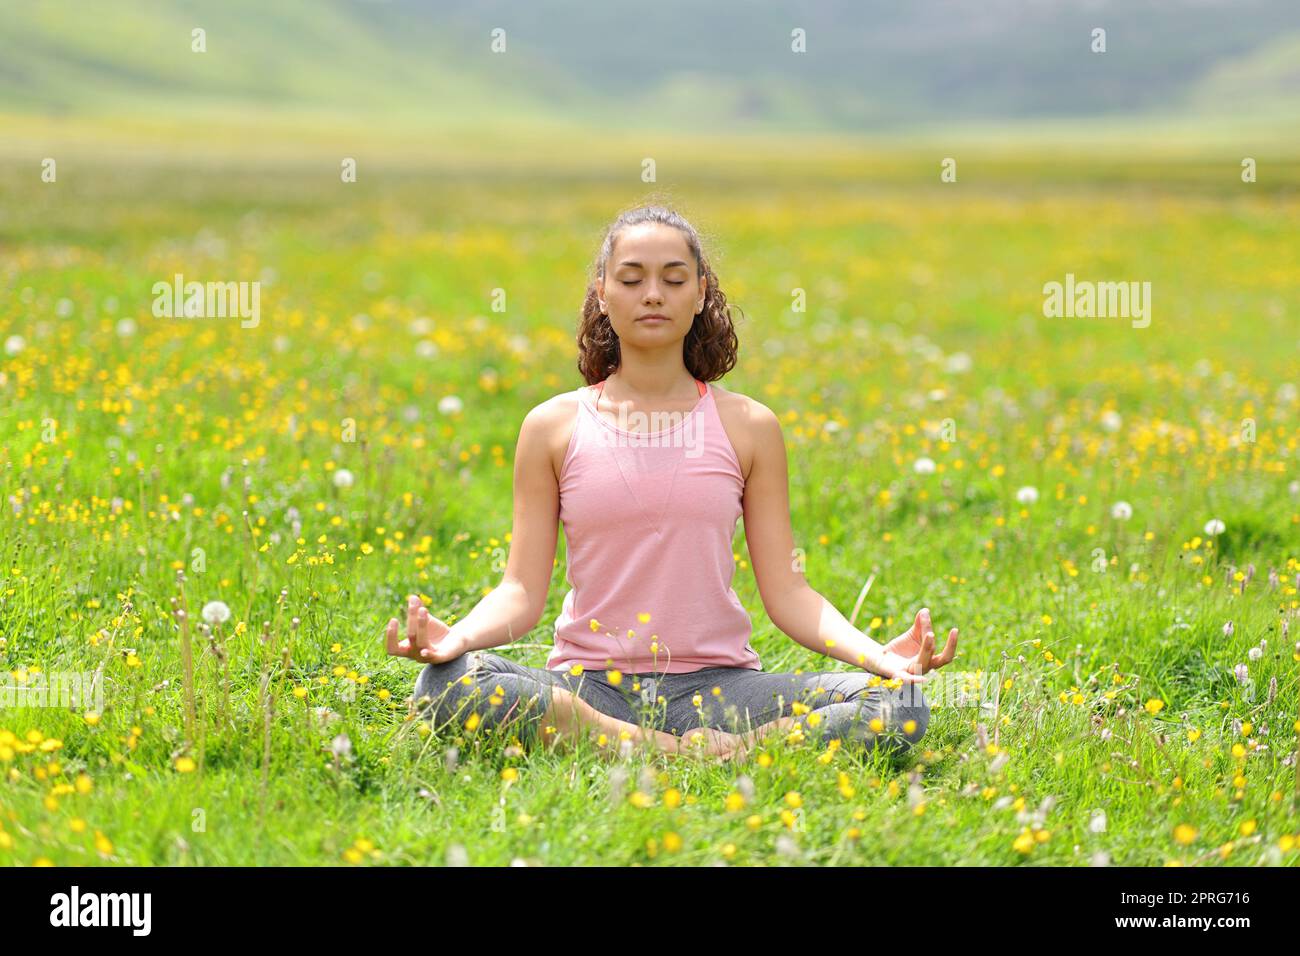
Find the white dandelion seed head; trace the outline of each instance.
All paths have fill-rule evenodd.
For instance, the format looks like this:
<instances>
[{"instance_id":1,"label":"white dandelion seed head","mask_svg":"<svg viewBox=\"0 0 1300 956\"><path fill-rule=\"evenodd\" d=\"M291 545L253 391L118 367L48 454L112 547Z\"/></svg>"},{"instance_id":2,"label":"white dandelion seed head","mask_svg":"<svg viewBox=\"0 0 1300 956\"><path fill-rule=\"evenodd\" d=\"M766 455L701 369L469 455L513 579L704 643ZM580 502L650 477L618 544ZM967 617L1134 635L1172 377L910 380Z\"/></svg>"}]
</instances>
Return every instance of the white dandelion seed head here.
<instances>
[{"instance_id":1,"label":"white dandelion seed head","mask_svg":"<svg viewBox=\"0 0 1300 956\"><path fill-rule=\"evenodd\" d=\"M1248 652L1248 658L1253 661L1258 660L1263 656L1263 649L1257 646L1249 649Z\"/></svg>"},{"instance_id":2,"label":"white dandelion seed head","mask_svg":"<svg viewBox=\"0 0 1300 956\"><path fill-rule=\"evenodd\" d=\"M439 349L435 343L426 339L422 339L416 344L415 351L418 357L427 359L436 358L439 354Z\"/></svg>"},{"instance_id":3,"label":"white dandelion seed head","mask_svg":"<svg viewBox=\"0 0 1300 956\"><path fill-rule=\"evenodd\" d=\"M608 772L608 795L611 804L617 806L621 801L624 794L628 778L628 771L623 766L615 766Z\"/></svg>"},{"instance_id":4,"label":"white dandelion seed head","mask_svg":"<svg viewBox=\"0 0 1300 956\"><path fill-rule=\"evenodd\" d=\"M433 331L434 327L434 320L426 316L421 316L413 319L409 326L411 333L418 336L426 335Z\"/></svg>"},{"instance_id":5,"label":"white dandelion seed head","mask_svg":"<svg viewBox=\"0 0 1300 956\"><path fill-rule=\"evenodd\" d=\"M5 339L4 349L7 355L16 355L23 351L26 346L25 340L22 336L14 334Z\"/></svg>"},{"instance_id":6,"label":"white dandelion seed head","mask_svg":"<svg viewBox=\"0 0 1300 956\"><path fill-rule=\"evenodd\" d=\"M969 355L963 352L957 352L950 355L946 362L946 370L950 373L964 373L969 371L972 367L972 361Z\"/></svg>"},{"instance_id":7,"label":"white dandelion seed head","mask_svg":"<svg viewBox=\"0 0 1300 956\"><path fill-rule=\"evenodd\" d=\"M339 469L334 472L333 479L334 485L340 488L348 488L352 486L354 482L354 476L348 469Z\"/></svg>"},{"instance_id":8,"label":"white dandelion seed head","mask_svg":"<svg viewBox=\"0 0 1300 956\"><path fill-rule=\"evenodd\" d=\"M205 604L201 611L201 616L203 620L209 624L216 624L226 622L231 616L231 611L227 604L219 600L215 600Z\"/></svg>"},{"instance_id":9,"label":"white dandelion seed head","mask_svg":"<svg viewBox=\"0 0 1300 956\"><path fill-rule=\"evenodd\" d=\"M468 854L464 846L458 843L453 843L448 846L446 853L446 862L449 867L465 867L469 865L469 859Z\"/></svg>"},{"instance_id":10,"label":"white dandelion seed head","mask_svg":"<svg viewBox=\"0 0 1300 956\"><path fill-rule=\"evenodd\" d=\"M774 843L774 848L777 853L784 857L795 859L801 858L802 855L798 845L794 839L786 834L781 834L776 839Z\"/></svg>"},{"instance_id":11,"label":"white dandelion seed head","mask_svg":"<svg viewBox=\"0 0 1300 956\"><path fill-rule=\"evenodd\" d=\"M448 395L441 399L438 404L438 408L439 412L445 415L457 414L463 410L463 403L461 399L454 395Z\"/></svg>"},{"instance_id":12,"label":"white dandelion seed head","mask_svg":"<svg viewBox=\"0 0 1300 956\"><path fill-rule=\"evenodd\" d=\"M124 317L117 322L115 328L118 335L122 337L128 337L132 335L136 332L137 328L136 322L131 317Z\"/></svg>"},{"instance_id":13,"label":"white dandelion seed head","mask_svg":"<svg viewBox=\"0 0 1300 956\"><path fill-rule=\"evenodd\" d=\"M1034 486L1023 486L1017 490L1016 495L1017 501L1022 504L1033 504L1039 499L1039 491Z\"/></svg>"},{"instance_id":14,"label":"white dandelion seed head","mask_svg":"<svg viewBox=\"0 0 1300 956\"><path fill-rule=\"evenodd\" d=\"M742 773L736 780L736 790L748 801L752 800L755 795L755 786L751 777Z\"/></svg>"},{"instance_id":15,"label":"white dandelion seed head","mask_svg":"<svg viewBox=\"0 0 1300 956\"><path fill-rule=\"evenodd\" d=\"M927 457L919 457L914 463L914 471L919 474L930 474L934 473L936 469L936 465L934 461Z\"/></svg>"},{"instance_id":16,"label":"white dandelion seed head","mask_svg":"<svg viewBox=\"0 0 1300 956\"><path fill-rule=\"evenodd\" d=\"M1132 507L1128 502L1122 501L1118 501L1111 507L1111 516L1117 520L1127 520L1131 518L1133 513Z\"/></svg>"},{"instance_id":17,"label":"white dandelion seed head","mask_svg":"<svg viewBox=\"0 0 1300 956\"><path fill-rule=\"evenodd\" d=\"M1223 521L1217 518L1208 521L1203 528L1205 534L1213 536L1223 533L1226 527Z\"/></svg>"},{"instance_id":18,"label":"white dandelion seed head","mask_svg":"<svg viewBox=\"0 0 1300 956\"><path fill-rule=\"evenodd\" d=\"M1115 432L1119 430L1122 426L1123 420L1121 415L1117 412L1113 410L1107 410L1101 415L1100 420L1102 426L1106 431Z\"/></svg>"}]
</instances>

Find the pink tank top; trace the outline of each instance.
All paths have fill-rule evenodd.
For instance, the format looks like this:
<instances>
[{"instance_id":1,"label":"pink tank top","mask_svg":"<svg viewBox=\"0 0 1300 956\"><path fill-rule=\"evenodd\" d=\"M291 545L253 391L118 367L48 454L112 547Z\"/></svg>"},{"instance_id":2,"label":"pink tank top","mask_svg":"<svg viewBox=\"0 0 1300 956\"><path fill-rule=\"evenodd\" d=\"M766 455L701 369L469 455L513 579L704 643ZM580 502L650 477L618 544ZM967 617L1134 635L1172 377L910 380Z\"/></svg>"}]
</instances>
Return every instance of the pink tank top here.
<instances>
[{"instance_id":1,"label":"pink tank top","mask_svg":"<svg viewBox=\"0 0 1300 956\"><path fill-rule=\"evenodd\" d=\"M696 379L701 398L690 413L646 413L649 429L629 415L626 430L601 416L594 405L605 382L577 389L578 411L559 479L559 516L565 532L569 589L555 623L554 646L545 667L562 671L576 663L593 670L617 669L626 673L681 673L719 665L762 670L758 656L750 645L751 620L732 587L735 565L732 542L742 510L744 475L718 414L711 387Z\"/></svg>"}]
</instances>

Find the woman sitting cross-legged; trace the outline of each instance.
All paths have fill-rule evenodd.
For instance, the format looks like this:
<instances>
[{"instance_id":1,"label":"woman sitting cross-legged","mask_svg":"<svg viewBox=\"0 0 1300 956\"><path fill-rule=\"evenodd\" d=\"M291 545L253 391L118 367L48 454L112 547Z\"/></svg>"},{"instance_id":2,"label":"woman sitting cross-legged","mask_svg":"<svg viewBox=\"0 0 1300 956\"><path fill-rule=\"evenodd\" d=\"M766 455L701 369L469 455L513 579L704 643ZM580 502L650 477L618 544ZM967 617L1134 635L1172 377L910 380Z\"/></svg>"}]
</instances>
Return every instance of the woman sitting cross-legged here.
<instances>
[{"instance_id":1,"label":"woman sitting cross-legged","mask_svg":"<svg viewBox=\"0 0 1300 956\"><path fill-rule=\"evenodd\" d=\"M415 684L415 697L438 725L454 721L474 727L513 726L520 743L569 741L581 733L645 741L670 754L691 745L725 758L743 754L768 732L792 729L843 745L901 752L922 739L931 711L920 686L956 656L957 627L938 651L928 610L922 607L905 633L882 646L860 631L805 581L794 545L789 511L786 450L778 418L766 405L710 384L735 366L738 344L727 303L689 222L661 206L644 206L621 215L606 233L578 328L578 368L589 385L553 397L529 411L520 428L514 470L514 523L503 581L450 627L410 597L404 629L396 617L386 625L387 651L426 663ZM860 669L843 671L765 672L749 641L752 623L733 589L733 534L741 515L759 593L772 623L797 643ZM554 648L544 668L528 667L488 651L532 630L544 612L557 541L557 522L566 532L568 591L555 624Z\"/></svg>"}]
</instances>

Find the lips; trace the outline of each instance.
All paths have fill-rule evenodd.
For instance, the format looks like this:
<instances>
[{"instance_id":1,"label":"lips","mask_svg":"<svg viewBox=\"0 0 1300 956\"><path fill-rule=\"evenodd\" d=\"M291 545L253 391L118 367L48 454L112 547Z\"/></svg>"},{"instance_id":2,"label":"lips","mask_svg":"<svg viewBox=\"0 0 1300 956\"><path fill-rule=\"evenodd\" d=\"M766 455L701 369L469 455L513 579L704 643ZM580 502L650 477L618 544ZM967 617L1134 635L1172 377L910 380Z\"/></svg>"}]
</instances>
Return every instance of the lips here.
<instances>
[{"instance_id":1,"label":"lips","mask_svg":"<svg viewBox=\"0 0 1300 956\"><path fill-rule=\"evenodd\" d=\"M667 317L660 314L651 314L649 315L643 316L637 319L637 321L669 321Z\"/></svg>"}]
</instances>

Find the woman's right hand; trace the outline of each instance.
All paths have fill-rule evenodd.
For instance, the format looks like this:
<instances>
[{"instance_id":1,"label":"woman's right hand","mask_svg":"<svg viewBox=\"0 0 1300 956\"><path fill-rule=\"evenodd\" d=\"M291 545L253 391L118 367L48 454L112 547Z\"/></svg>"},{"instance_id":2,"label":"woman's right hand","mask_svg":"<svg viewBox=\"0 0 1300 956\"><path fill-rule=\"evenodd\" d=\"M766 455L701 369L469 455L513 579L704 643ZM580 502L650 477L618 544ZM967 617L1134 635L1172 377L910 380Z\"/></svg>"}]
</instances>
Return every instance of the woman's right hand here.
<instances>
[{"instance_id":1,"label":"woman's right hand","mask_svg":"<svg viewBox=\"0 0 1300 956\"><path fill-rule=\"evenodd\" d=\"M394 656L404 657L424 663L441 663L456 659L469 649L463 635L430 614L417 596L411 595L408 600L407 610L406 637L400 638L401 627L397 618L390 619L385 630L387 654Z\"/></svg>"}]
</instances>

